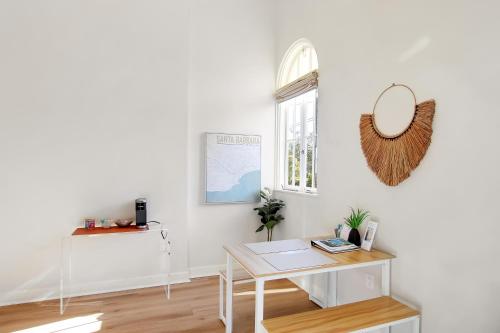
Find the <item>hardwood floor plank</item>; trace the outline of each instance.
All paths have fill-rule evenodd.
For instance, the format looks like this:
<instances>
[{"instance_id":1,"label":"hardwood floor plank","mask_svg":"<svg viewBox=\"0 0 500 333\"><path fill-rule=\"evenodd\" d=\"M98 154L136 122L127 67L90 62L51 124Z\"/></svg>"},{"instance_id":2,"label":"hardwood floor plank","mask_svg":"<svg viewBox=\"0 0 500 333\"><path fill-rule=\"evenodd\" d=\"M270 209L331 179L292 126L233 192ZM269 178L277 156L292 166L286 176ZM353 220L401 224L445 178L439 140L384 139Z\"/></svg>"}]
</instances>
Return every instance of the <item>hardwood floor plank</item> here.
<instances>
[{"instance_id":1,"label":"hardwood floor plank","mask_svg":"<svg viewBox=\"0 0 500 333\"><path fill-rule=\"evenodd\" d=\"M81 319L94 314L101 314L97 319L101 327L98 332L128 333L137 332L168 333L194 333L205 332L224 333L224 326L218 318L218 277L196 278L190 283L172 285L172 296L170 300L166 300L163 288L158 287L78 297L72 299L64 315L59 315L59 301L54 300L0 307L0 332L4 333L24 330L44 325L53 325L69 319L64 329L56 332L70 332L71 325L82 324ZM316 305L308 300L308 295L288 280L278 280L266 283L265 319L317 309ZM252 333L254 325L254 283L234 286L234 333ZM43 332L55 332L54 328L48 327Z\"/></svg>"}]
</instances>

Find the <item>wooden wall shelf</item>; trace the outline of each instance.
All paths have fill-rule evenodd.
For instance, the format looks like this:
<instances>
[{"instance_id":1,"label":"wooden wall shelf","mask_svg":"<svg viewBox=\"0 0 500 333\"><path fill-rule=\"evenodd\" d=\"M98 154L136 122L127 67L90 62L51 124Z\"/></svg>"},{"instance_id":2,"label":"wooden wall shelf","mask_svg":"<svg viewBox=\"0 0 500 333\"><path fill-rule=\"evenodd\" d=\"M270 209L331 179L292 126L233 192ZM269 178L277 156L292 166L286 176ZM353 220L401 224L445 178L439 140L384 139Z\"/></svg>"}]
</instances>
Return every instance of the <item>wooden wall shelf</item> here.
<instances>
[{"instance_id":1,"label":"wooden wall shelf","mask_svg":"<svg viewBox=\"0 0 500 333\"><path fill-rule=\"evenodd\" d=\"M112 227L107 228L101 227L96 227L92 229L80 228L75 229L75 230L72 234L72 236L81 236L94 235L107 234L122 233L139 232L143 232L148 230L147 228L143 229L137 228L134 224L133 226L123 227L114 226Z\"/></svg>"}]
</instances>

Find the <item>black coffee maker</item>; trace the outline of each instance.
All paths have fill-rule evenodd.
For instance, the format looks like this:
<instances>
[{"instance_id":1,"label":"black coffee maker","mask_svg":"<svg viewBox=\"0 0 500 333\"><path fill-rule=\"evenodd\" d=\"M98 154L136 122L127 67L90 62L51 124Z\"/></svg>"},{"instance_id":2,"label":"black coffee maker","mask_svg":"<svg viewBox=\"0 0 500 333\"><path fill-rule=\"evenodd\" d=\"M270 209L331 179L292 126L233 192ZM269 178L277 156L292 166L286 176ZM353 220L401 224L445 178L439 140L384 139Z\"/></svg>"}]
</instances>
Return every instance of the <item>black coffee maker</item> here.
<instances>
[{"instance_id":1,"label":"black coffee maker","mask_svg":"<svg viewBox=\"0 0 500 333\"><path fill-rule=\"evenodd\" d=\"M147 228L147 208L146 210L147 199L145 198L139 198L135 200L136 218L136 226L139 228Z\"/></svg>"}]
</instances>

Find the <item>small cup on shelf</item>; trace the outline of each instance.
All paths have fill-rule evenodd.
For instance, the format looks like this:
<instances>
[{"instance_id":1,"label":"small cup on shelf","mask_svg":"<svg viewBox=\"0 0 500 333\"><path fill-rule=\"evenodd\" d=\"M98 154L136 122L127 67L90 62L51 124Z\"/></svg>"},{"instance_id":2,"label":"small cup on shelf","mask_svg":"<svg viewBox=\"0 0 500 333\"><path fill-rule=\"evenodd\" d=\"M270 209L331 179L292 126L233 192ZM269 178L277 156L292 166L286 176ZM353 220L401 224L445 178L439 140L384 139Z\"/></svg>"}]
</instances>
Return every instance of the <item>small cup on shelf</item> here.
<instances>
[{"instance_id":1,"label":"small cup on shelf","mask_svg":"<svg viewBox=\"0 0 500 333\"><path fill-rule=\"evenodd\" d=\"M88 229L94 229L96 225L96 219L94 218L86 218L84 221L85 228Z\"/></svg>"},{"instance_id":2,"label":"small cup on shelf","mask_svg":"<svg viewBox=\"0 0 500 333\"><path fill-rule=\"evenodd\" d=\"M109 228L113 225L114 221L113 219L101 219L101 224L103 228Z\"/></svg>"}]
</instances>

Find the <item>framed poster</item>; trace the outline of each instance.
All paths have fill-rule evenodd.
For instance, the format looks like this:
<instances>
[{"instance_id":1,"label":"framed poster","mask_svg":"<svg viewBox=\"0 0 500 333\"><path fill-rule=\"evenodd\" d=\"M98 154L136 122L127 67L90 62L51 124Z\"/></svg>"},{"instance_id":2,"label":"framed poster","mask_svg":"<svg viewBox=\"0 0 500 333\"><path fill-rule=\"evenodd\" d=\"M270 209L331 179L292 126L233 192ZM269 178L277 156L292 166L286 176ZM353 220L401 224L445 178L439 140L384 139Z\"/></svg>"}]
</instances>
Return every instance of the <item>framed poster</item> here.
<instances>
[{"instance_id":1,"label":"framed poster","mask_svg":"<svg viewBox=\"0 0 500 333\"><path fill-rule=\"evenodd\" d=\"M377 222L369 221L363 238L362 241L361 248L368 251L371 251L372 246L378 226Z\"/></svg>"},{"instance_id":2,"label":"framed poster","mask_svg":"<svg viewBox=\"0 0 500 333\"><path fill-rule=\"evenodd\" d=\"M249 135L214 133L206 133L206 175L205 198L205 203L247 203L260 201L259 193L261 188L261 137L258 135Z\"/></svg>"}]
</instances>

